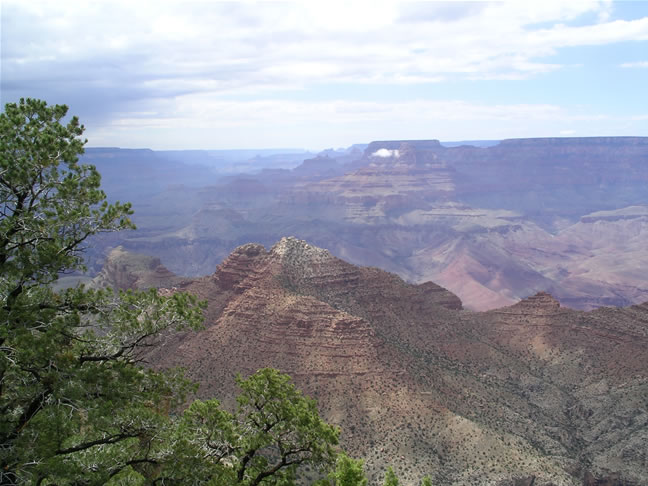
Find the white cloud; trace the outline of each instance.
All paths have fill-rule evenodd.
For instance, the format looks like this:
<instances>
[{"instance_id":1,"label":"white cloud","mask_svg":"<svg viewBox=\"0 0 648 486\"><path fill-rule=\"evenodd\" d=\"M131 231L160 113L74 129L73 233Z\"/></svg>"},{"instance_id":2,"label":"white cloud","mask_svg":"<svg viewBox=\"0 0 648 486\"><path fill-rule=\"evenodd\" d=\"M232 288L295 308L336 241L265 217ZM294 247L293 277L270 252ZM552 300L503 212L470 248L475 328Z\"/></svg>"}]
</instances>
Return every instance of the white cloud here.
<instances>
[{"instance_id":1,"label":"white cloud","mask_svg":"<svg viewBox=\"0 0 648 486\"><path fill-rule=\"evenodd\" d=\"M3 8L6 16L12 18L4 26L11 41L4 60L5 67L20 59L23 65L32 63L31 72L38 76L38 62L44 52L53 53L62 66L73 64L79 70L87 60L118 52L133 59L122 66L123 70L150 79L190 82L197 78L203 80L227 78L227 82L210 86L208 91L219 91L233 88L280 89L313 83L386 83L411 84L438 81L449 77L476 79L520 79L558 69L560 65L539 59L567 46L597 45L632 40L648 39L648 17L629 21L608 21L609 2L525 2L472 4L417 4L414 13L412 5L392 2L311 2L293 4L147 1L91 2L83 8L72 2L18 2L11 0ZM586 13L599 14L599 24L570 26L569 22Z\"/></svg>"},{"instance_id":2,"label":"white cloud","mask_svg":"<svg viewBox=\"0 0 648 486\"><path fill-rule=\"evenodd\" d=\"M619 20L598 24L575 27L563 25L557 25L549 29L545 29L530 33L534 44L543 43L548 47L554 49L562 47L587 46L594 46L626 41L643 41L648 40L648 17L629 21Z\"/></svg>"},{"instance_id":3,"label":"white cloud","mask_svg":"<svg viewBox=\"0 0 648 486\"><path fill-rule=\"evenodd\" d=\"M382 148L372 153L371 156L375 157L384 158L394 157L396 158L400 157L400 155L399 150L395 149L396 150L384 149L386 148Z\"/></svg>"},{"instance_id":4,"label":"white cloud","mask_svg":"<svg viewBox=\"0 0 648 486\"><path fill-rule=\"evenodd\" d=\"M648 68L648 61L638 61L636 62L629 62L620 64L620 67L625 68Z\"/></svg>"},{"instance_id":5,"label":"white cloud","mask_svg":"<svg viewBox=\"0 0 648 486\"><path fill-rule=\"evenodd\" d=\"M460 121L465 120L515 120L519 121L540 120L591 120L600 116L573 114L556 105L536 104L514 104L498 105L476 104L457 100L435 101L421 99L403 102L367 102L342 100L330 101L297 101L288 99L241 101L223 100L216 97L207 97L203 94L182 96L173 101L165 102L167 108L156 113L155 117L170 118L175 114L180 123L193 123L215 128L234 124L245 125L261 121L271 121L277 124L288 124L306 122L316 119L320 122L329 123L358 123L382 121L409 122L413 124L430 120ZM139 123L142 118L137 118L134 122Z\"/></svg>"},{"instance_id":6,"label":"white cloud","mask_svg":"<svg viewBox=\"0 0 648 486\"><path fill-rule=\"evenodd\" d=\"M110 125L89 128L87 135L91 146L121 146L162 148L227 148L289 146L314 149L387 139L437 139L446 140L491 139L536 136L555 136L563 130L570 130L574 123L584 122L588 129L579 131L583 136L594 135L609 119L602 115L570 111L555 105L512 104L493 105L477 104L460 101L438 101L420 100L401 102L315 101L273 100L234 101L193 94L160 101L156 112L125 113L115 118ZM373 154L377 156L398 156L392 151Z\"/></svg>"},{"instance_id":7,"label":"white cloud","mask_svg":"<svg viewBox=\"0 0 648 486\"><path fill-rule=\"evenodd\" d=\"M521 80L559 71L565 67L553 55L566 47L592 46L648 39L648 16L631 20L612 20L610 2L424 2L410 3L371 1L359 2L248 3L109 0L88 2L82 6L72 1L2 0L2 96L39 96L51 102L66 103L93 129L91 141L96 144L154 145L147 137L178 146L220 146L224 143L250 147L252 137L256 146L283 144L306 126L323 131L307 140L319 144L326 136L334 144L389 137L460 138L553 134L570 129L572 121L586 121L594 125L606 117L584 111L571 111L552 103L484 103L434 99L434 87L426 99L424 84L470 80ZM372 99L372 88L413 86L410 100L351 101L339 92L351 86L366 100ZM646 67L644 61L623 63L622 67Z\"/></svg>"}]
</instances>

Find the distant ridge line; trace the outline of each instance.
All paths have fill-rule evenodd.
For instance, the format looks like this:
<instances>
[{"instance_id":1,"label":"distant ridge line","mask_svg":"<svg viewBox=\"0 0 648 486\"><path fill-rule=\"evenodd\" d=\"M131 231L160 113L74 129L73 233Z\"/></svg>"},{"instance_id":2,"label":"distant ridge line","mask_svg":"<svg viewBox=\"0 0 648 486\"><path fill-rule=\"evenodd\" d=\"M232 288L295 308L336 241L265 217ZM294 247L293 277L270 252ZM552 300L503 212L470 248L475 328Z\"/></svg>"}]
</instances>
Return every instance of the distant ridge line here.
<instances>
[{"instance_id":1,"label":"distant ridge line","mask_svg":"<svg viewBox=\"0 0 648 486\"><path fill-rule=\"evenodd\" d=\"M540 137L505 139L500 141L499 145L527 145L541 143L570 144L609 144L621 142L632 142L644 145L648 145L648 137L638 136L594 136L592 137Z\"/></svg>"}]
</instances>

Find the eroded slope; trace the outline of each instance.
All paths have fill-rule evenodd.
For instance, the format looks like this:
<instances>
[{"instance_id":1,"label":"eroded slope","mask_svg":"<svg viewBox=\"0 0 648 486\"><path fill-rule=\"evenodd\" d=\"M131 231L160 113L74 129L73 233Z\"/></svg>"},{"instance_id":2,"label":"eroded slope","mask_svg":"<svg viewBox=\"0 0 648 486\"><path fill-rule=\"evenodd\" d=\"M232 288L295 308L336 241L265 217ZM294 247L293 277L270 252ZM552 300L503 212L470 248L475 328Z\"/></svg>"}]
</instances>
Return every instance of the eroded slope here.
<instances>
[{"instance_id":1,"label":"eroded slope","mask_svg":"<svg viewBox=\"0 0 648 486\"><path fill-rule=\"evenodd\" d=\"M226 398L234 395L233 378L237 372L247 374L268 365L290 373L305 392L317 398L324 418L342 427L343 446L364 459L372 479L377 482L387 464L392 464L406 484L415 484L422 475L429 473L438 484L468 485L501 484L524 478L537 484L581 485L585 478L621 478L627 485L648 483L645 448L648 438L648 305L583 312L564 308L549 295L542 293L511 306L484 313L463 312L458 298L435 284L410 285L396 276L374 268L357 267L334 257L327 251L293 238L284 238L268 251L258 243L240 246L210 276L186 281L177 286L208 300L207 328L200 333L172 335L151 358L158 366L184 366L201 385L200 396Z\"/></svg>"}]
</instances>

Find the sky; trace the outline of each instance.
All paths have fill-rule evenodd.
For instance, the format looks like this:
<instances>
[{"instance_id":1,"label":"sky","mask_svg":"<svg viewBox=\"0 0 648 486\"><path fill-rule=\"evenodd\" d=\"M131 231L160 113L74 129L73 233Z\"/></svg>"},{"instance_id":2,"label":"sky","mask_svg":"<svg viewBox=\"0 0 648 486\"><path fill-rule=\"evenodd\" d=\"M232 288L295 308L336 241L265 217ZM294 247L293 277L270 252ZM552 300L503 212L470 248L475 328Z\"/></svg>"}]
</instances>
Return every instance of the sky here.
<instances>
[{"instance_id":1,"label":"sky","mask_svg":"<svg viewBox=\"0 0 648 486\"><path fill-rule=\"evenodd\" d=\"M137 0L79 1L0 0L0 103L16 102L22 97L41 98L52 104L66 104L85 126L89 146L165 149L221 149L290 147L314 150L389 139L489 140L505 138L571 136L648 136L648 1L601 2L536 0L509 2L444 2L320 1L292 3Z\"/></svg>"}]
</instances>

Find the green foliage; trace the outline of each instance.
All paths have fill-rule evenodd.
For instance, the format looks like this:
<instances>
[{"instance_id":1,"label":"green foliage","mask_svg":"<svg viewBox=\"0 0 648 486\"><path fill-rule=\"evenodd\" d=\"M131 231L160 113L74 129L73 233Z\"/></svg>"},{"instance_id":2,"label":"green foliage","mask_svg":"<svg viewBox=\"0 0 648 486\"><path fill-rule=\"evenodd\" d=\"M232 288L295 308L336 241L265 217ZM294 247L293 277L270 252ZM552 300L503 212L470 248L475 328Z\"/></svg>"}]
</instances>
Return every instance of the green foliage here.
<instances>
[{"instance_id":1,"label":"green foliage","mask_svg":"<svg viewBox=\"0 0 648 486\"><path fill-rule=\"evenodd\" d=\"M340 453L337 457L334 471L330 473L328 478L317 483L317 486L366 486L368 481L363 469L363 462L360 460L356 460L349 457L345 453Z\"/></svg>"},{"instance_id":2,"label":"green foliage","mask_svg":"<svg viewBox=\"0 0 648 486\"><path fill-rule=\"evenodd\" d=\"M0 119L0 485L123 485L142 486L151 484L277 486L295 485L301 466L308 465L327 474L335 462L338 431L319 418L314 401L302 395L283 373L267 368L246 379L237 378L241 391L235 413L224 411L216 400L194 402L180 417L177 413L194 387L179 371L156 372L140 365L160 334L180 329L201 327L204 305L186 293L163 298L155 291L113 293L76 287L57 294L50 286L62 272L83 268L82 254L87 238L100 232L132 228L130 204L107 204L95 167L77 164L85 142L79 138L84 129L74 117L64 126L67 106L48 107L45 102L29 99L7 105ZM336 474L355 466L340 460Z\"/></svg>"},{"instance_id":3,"label":"green foliage","mask_svg":"<svg viewBox=\"0 0 648 486\"><path fill-rule=\"evenodd\" d=\"M385 474L385 477L383 485L386 486L397 486L399 485L399 481L391 466L389 466Z\"/></svg>"},{"instance_id":4,"label":"green foliage","mask_svg":"<svg viewBox=\"0 0 648 486\"><path fill-rule=\"evenodd\" d=\"M334 447L338 442L338 431L320 419L313 400L302 395L289 380L288 376L273 369L262 369L247 379L236 379L242 391L237 398L238 407L233 414L223 410L217 400L196 401L185 411L173 442L175 446L173 460L159 478L166 484L179 484L188 481L198 484L229 485L295 485L298 478L299 467L309 465L325 473L331 468L335 461L336 454Z\"/></svg>"},{"instance_id":5,"label":"green foliage","mask_svg":"<svg viewBox=\"0 0 648 486\"><path fill-rule=\"evenodd\" d=\"M168 410L182 402L191 385L177 372L157 373L137 366L147 346L153 344L155 336L167 329L200 326L203 313L195 298L182 293L166 299L153 291L116 294L76 288L57 294L48 286L63 272L82 268L83 242L94 233L132 228L130 204L108 205L100 188L100 176L94 167L76 163L85 143L78 138L84 130L76 118L62 125L68 107L58 105L49 108L45 102L29 99L6 105L0 123L0 484L101 484L132 466L142 471L155 466L165 453L160 432L170 424Z\"/></svg>"},{"instance_id":6,"label":"green foliage","mask_svg":"<svg viewBox=\"0 0 648 486\"><path fill-rule=\"evenodd\" d=\"M432 484L431 480L429 476L424 476L426 477L423 477L421 482L421 486L432 486Z\"/></svg>"},{"instance_id":7,"label":"green foliage","mask_svg":"<svg viewBox=\"0 0 648 486\"><path fill-rule=\"evenodd\" d=\"M7 104L4 113L0 114L0 256L3 273L3 291L9 291L7 297L14 300L26 287L54 281L60 272L82 267L82 243L89 236L98 232L134 228L128 217L132 212L129 204L108 205L100 188L100 175L92 165L78 165L78 155L82 154L85 141L78 138L85 129L74 116L65 126L61 122L68 111L65 105L48 106L43 101L28 99L16 104Z\"/></svg>"}]
</instances>

